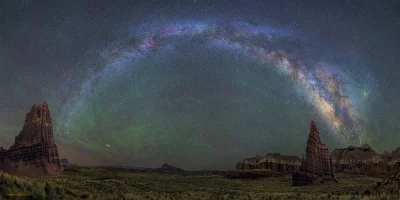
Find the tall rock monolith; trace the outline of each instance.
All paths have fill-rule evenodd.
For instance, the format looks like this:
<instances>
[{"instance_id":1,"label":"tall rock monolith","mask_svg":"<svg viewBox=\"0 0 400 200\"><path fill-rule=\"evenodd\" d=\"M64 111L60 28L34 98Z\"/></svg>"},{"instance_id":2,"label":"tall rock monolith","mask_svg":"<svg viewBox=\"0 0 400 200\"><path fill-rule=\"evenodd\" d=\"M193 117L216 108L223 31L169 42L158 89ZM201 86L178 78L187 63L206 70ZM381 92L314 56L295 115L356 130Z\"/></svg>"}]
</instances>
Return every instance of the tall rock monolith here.
<instances>
[{"instance_id":1,"label":"tall rock monolith","mask_svg":"<svg viewBox=\"0 0 400 200\"><path fill-rule=\"evenodd\" d=\"M0 169L8 173L16 175L34 176L49 175L56 175L60 173L61 169L57 146L54 141L52 121L47 103L45 102L39 105L33 105L30 111L26 115L24 125L19 135L15 137L15 142L7 151L0 146Z\"/></svg>"},{"instance_id":2,"label":"tall rock monolith","mask_svg":"<svg viewBox=\"0 0 400 200\"><path fill-rule=\"evenodd\" d=\"M292 184L295 186L307 185L311 185L325 182L326 181L336 181L334 175L331 156L329 151L325 144L321 141L317 127L314 121L311 121L310 132L308 137L305 158L303 158L301 163L300 170L293 173L292 176Z\"/></svg>"}]
</instances>

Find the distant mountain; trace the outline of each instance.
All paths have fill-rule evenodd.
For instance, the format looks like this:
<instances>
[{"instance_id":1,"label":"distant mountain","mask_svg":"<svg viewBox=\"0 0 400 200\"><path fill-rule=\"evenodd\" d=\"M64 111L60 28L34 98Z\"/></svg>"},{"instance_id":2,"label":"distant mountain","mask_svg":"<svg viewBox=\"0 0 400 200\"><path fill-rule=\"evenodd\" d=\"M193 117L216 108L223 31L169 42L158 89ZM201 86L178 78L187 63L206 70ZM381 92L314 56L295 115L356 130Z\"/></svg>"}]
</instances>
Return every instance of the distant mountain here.
<instances>
[{"instance_id":1,"label":"distant mountain","mask_svg":"<svg viewBox=\"0 0 400 200\"><path fill-rule=\"evenodd\" d=\"M70 164L70 163L67 158L62 158L64 159L60 159L60 162L61 166L71 165Z\"/></svg>"},{"instance_id":2,"label":"distant mountain","mask_svg":"<svg viewBox=\"0 0 400 200\"><path fill-rule=\"evenodd\" d=\"M169 165L166 163L164 164L160 167L155 170L159 171L163 171L178 172L184 172L184 170L180 168Z\"/></svg>"}]
</instances>

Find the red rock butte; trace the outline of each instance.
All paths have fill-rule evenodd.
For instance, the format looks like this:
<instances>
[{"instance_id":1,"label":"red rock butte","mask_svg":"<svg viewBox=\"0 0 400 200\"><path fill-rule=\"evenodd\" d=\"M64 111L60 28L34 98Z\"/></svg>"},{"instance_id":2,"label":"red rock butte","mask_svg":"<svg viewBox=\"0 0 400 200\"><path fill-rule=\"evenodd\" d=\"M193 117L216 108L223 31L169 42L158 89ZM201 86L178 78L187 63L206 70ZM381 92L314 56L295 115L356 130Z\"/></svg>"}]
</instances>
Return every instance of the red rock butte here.
<instances>
[{"instance_id":1,"label":"red rock butte","mask_svg":"<svg viewBox=\"0 0 400 200\"><path fill-rule=\"evenodd\" d=\"M47 103L45 102L39 105L33 105L29 113L27 113L22 131L15 138L15 143L7 151L0 146L0 170L15 175L33 176L52 175L56 175L60 173L61 169L57 147L54 140L52 121Z\"/></svg>"}]
</instances>

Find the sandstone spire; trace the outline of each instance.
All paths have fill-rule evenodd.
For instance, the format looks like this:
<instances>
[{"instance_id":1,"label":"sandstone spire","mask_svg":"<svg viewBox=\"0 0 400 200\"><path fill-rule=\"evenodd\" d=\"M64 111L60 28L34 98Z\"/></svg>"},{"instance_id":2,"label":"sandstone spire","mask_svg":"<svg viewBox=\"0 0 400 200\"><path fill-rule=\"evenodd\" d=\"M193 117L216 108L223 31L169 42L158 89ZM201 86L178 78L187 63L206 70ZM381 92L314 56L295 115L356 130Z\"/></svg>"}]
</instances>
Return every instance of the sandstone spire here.
<instances>
[{"instance_id":1,"label":"sandstone spire","mask_svg":"<svg viewBox=\"0 0 400 200\"><path fill-rule=\"evenodd\" d=\"M323 142L322 144L317 127L314 121L311 121L309 137L308 137L305 157L300 168L300 171L293 173L292 177L293 185L309 185L318 183L323 182L326 180L334 180L334 174L332 165L332 161L329 150Z\"/></svg>"}]
</instances>

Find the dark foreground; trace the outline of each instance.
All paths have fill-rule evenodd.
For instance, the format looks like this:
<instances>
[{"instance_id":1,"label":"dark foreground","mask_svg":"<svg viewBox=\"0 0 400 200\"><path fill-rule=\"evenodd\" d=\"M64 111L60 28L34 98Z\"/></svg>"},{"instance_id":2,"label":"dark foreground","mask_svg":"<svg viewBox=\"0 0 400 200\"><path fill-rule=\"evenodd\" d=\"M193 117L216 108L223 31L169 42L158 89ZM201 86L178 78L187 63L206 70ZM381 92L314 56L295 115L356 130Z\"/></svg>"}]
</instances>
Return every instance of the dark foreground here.
<instances>
[{"instance_id":1,"label":"dark foreground","mask_svg":"<svg viewBox=\"0 0 400 200\"><path fill-rule=\"evenodd\" d=\"M137 171L129 169L102 167L82 167L75 166L65 168L63 175L52 177L40 177L36 178L18 177L0 172L0 199L119 199L189 199L302 199L400 199L399 186L388 186L377 191L370 189L381 179L368 177L337 174L337 178L341 183L331 183L315 186L295 187L291 186L291 177L287 176L263 178L253 180L231 179L225 178L219 175L209 173L187 174L177 174L164 172L144 171Z\"/></svg>"}]
</instances>

